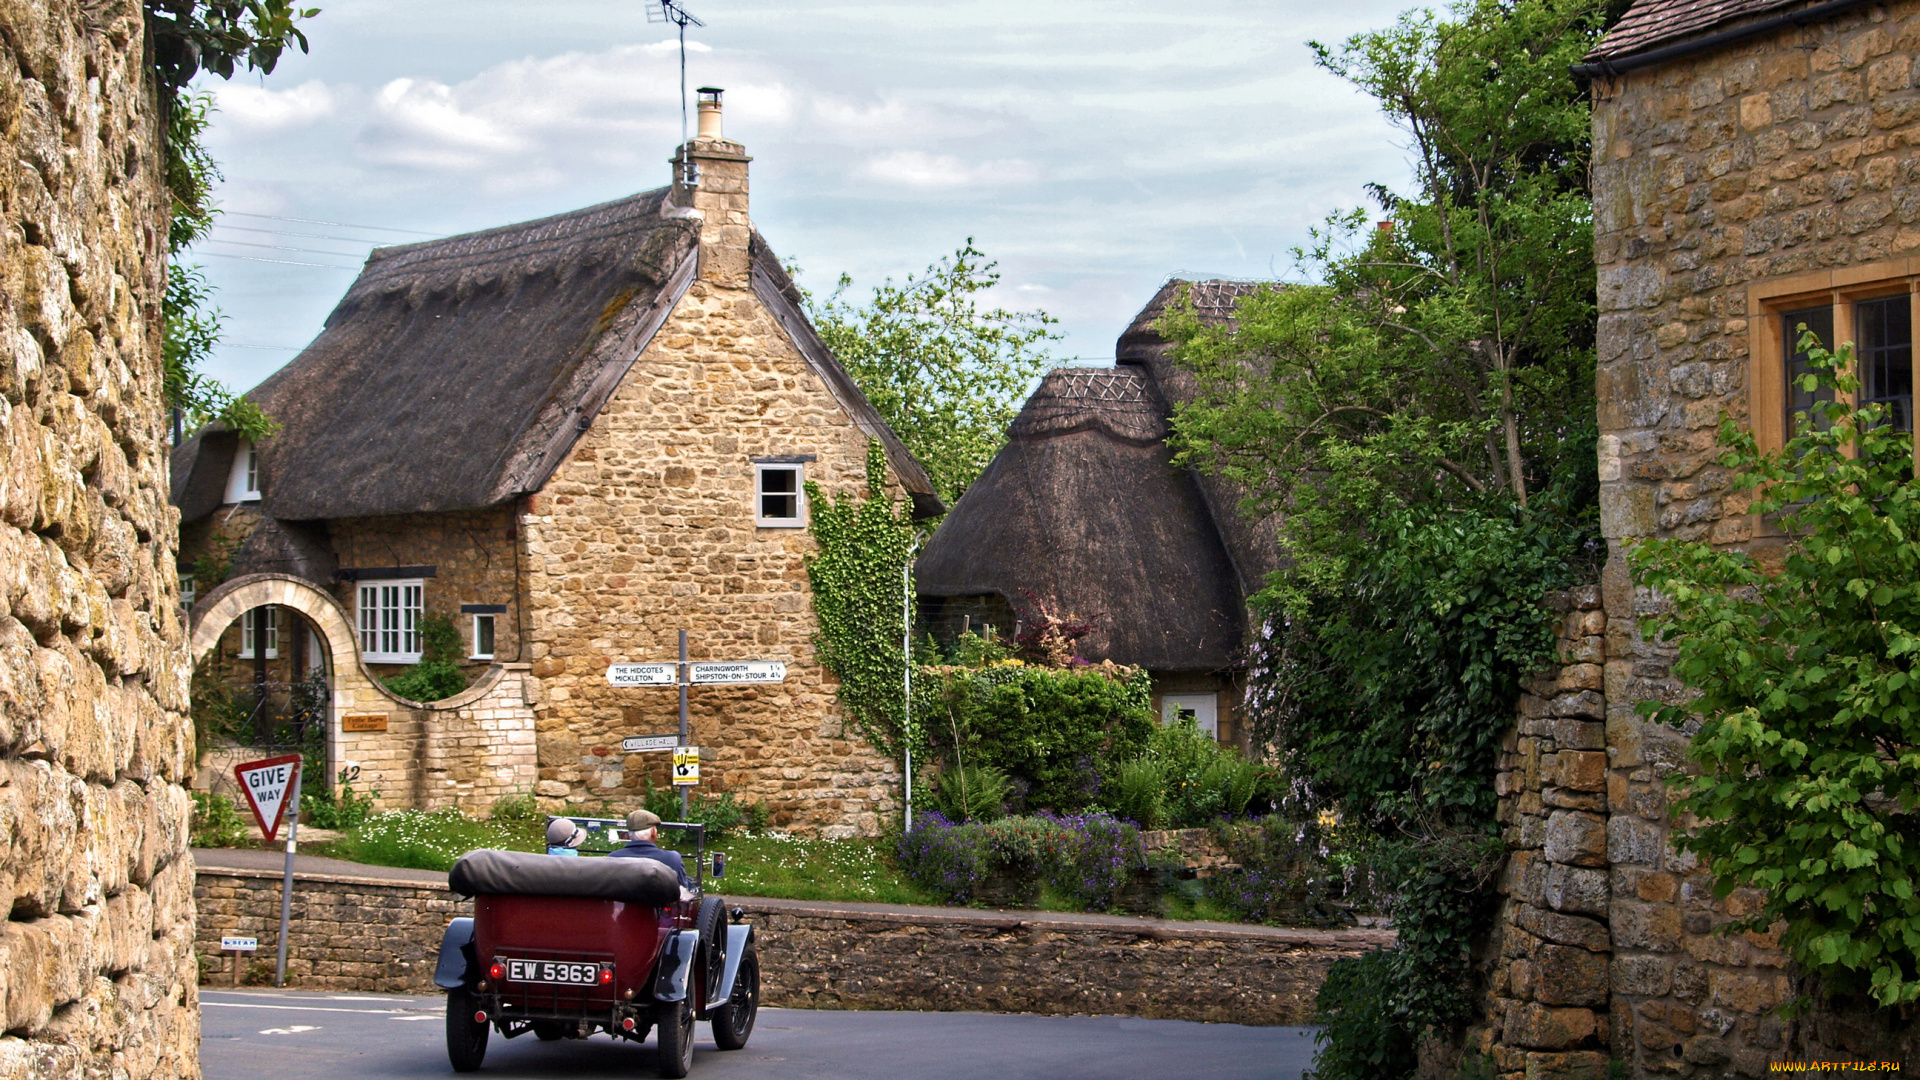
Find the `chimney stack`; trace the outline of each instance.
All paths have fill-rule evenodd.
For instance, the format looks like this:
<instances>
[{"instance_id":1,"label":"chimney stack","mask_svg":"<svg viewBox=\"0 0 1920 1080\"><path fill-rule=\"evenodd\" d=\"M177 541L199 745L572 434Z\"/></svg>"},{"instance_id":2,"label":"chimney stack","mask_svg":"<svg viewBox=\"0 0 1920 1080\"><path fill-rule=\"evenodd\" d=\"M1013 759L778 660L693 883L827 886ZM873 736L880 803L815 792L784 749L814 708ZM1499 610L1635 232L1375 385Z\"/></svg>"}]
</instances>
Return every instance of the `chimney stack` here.
<instances>
[{"instance_id":1,"label":"chimney stack","mask_svg":"<svg viewBox=\"0 0 1920 1080\"><path fill-rule=\"evenodd\" d=\"M744 288L749 286L751 225L748 214L748 158L742 145L723 138L721 88L703 87L698 89L698 126L696 135L673 157L673 204L698 210L702 219L700 278L723 287Z\"/></svg>"}]
</instances>

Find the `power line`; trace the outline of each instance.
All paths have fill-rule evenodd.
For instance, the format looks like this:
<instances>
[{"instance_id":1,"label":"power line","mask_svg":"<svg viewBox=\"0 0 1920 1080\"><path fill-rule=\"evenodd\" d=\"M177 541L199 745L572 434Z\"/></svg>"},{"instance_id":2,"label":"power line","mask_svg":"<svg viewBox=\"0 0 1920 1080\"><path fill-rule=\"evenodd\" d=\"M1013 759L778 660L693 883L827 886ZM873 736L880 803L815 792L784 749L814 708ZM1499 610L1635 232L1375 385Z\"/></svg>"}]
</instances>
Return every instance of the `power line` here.
<instances>
[{"instance_id":1,"label":"power line","mask_svg":"<svg viewBox=\"0 0 1920 1080\"><path fill-rule=\"evenodd\" d=\"M301 347L293 347L249 344L229 343L222 342L216 344L216 348L230 348L281 351L301 351Z\"/></svg>"},{"instance_id":2,"label":"power line","mask_svg":"<svg viewBox=\"0 0 1920 1080\"><path fill-rule=\"evenodd\" d=\"M359 257L357 253L346 253L292 246L229 240L212 237L200 242L215 243L311 254L320 254L341 257Z\"/></svg>"},{"instance_id":3,"label":"power line","mask_svg":"<svg viewBox=\"0 0 1920 1080\"><path fill-rule=\"evenodd\" d=\"M222 210L220 214L228 216L237 216L309 224L351 228L373 231L385 231L403 233L437 239L441 234L400 228L343 223L320 220Z\"/></svg>"},{"instance_id":4,"label":"power line","mask_svg":"<svg viewBox=\"0 0 1920 1080\"><path fill-rule=\"evenodd\" d=\"M286 265L303 266L352 271L359 271L360 267L342 266L335 264L320 264L300 261L266 258L218 252L194 251L195 256L217 257Z\"/></svg>"},{"instance_id":5,"label":"power line","mask_svg":"<svg viewBox=\"0 0 1920 1080\"><path fill-rule=\"evenodd\" d=\"M368 244L378 246L382 241L337 236L328 234L314 234L275 229L243 226L216 223L214 228L239 231L306 238L326 239L335 241Z\"/></svg>"}]
</instances>

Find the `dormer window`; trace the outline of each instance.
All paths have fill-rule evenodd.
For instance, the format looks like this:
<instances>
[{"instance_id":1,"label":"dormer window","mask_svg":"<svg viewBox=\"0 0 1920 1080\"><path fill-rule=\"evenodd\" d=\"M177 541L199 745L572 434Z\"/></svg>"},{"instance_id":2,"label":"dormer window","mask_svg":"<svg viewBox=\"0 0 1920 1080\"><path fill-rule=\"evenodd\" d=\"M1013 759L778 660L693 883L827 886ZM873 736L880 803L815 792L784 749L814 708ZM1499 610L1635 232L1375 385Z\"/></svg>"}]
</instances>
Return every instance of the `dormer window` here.
<instances>
[{"instance_id":1,"label":"dormer window","mask_svg":"<svg viewBox=\"0 0 1920 1080\"><path fill-rule=\"evenodd\" d=\"M756 462L754 466L755 488L755 525L764 528L801 528L805 526L804 464L800 463L772 463Z\"/></svg>"},{"instance_id":2,"label":"dormer window","mask_svg":"<svg viewBox=\"0 0 1920 1080\"><path fill-rule=\"evenodd\" d=\"M259 486L259 466L257 449L251 440L241 439L236 448L227 486L225 502L230 504L258 500L262 497Z\"/></svg>"}]
</instances>

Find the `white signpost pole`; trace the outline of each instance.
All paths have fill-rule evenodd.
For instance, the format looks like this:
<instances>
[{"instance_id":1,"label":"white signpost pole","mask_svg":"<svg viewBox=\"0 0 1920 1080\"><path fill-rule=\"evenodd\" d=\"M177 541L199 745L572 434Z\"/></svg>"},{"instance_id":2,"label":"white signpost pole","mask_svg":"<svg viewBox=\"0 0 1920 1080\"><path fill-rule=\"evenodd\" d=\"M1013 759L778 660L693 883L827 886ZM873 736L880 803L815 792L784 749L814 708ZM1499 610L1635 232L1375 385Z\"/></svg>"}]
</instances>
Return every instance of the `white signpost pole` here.
<instances>
[{"instance_id":1,"label":"white signpost pole","mask_svg":"<svg viewBox=\"0 0 1920 1080\"><path fill-rule=\"evenodd\" d=\"M282 988L285 984L285 978L298 823L300 814L300 796L304 770L298 763L295 768L285 852L285 859L279 932L277 948L275 985Z\"/></svg>"}]
</instances>

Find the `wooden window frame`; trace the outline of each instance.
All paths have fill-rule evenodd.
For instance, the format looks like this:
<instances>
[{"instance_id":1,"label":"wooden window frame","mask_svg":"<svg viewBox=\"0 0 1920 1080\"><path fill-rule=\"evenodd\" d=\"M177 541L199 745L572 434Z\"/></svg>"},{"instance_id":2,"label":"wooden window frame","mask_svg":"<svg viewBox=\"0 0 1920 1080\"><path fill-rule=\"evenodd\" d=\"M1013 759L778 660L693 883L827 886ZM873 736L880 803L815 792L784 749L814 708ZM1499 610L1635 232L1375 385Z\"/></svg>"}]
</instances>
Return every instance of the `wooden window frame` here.
<instances>
[{"instance_id":1,"label":"wooden window frame","mask_svg":"<svg viewBox=\"0 0 1920 1080\"><path fill-rule=\"evenodd\" d=\"M224 503L234 504L261 500L262 495L258 485L258 464L256 447L250 439L239 439L227 482Z\"/></svg>"},{"instance_id":2,"label":"wooden window frame","mask_svg":"<svg viewBox=\"0 0 1920 1080\"><path fill-rule=\"evenodd\" d=\"M805 462L756 462L753 466L753 509L756 528L806 528L808 510L805 489ZM763 515L765 490L763 484L763 478L768 472L791 472L794 476L795 517L789 518L772 518ZM789 494L785 492L774 492L779 495Z\"/></svg>"},{"instance_id":3,"label":"wooden window frame","mask_svg":"<svg viewBox=\"0 0 1920 1080\"><path fill-rule=\"evenodd\" d=\"M1786 360L1793 352L1781 317L1787 312L1822 306L1832 307L1835 340L1824 343L1830 350L1855 341L1854 308L1859 303L1907 293L1916 332L1920 332L1920 258L1893 260L1756 282L1748 286L1749 383L1750 427L1762 452L1781 450L1789 436L1786 412ZM1920 377L1920 346L1913 350L1916 375ZM1839 395L1840 399L1852 404L1850 395Z\"/></svg>"}]
</instances>

